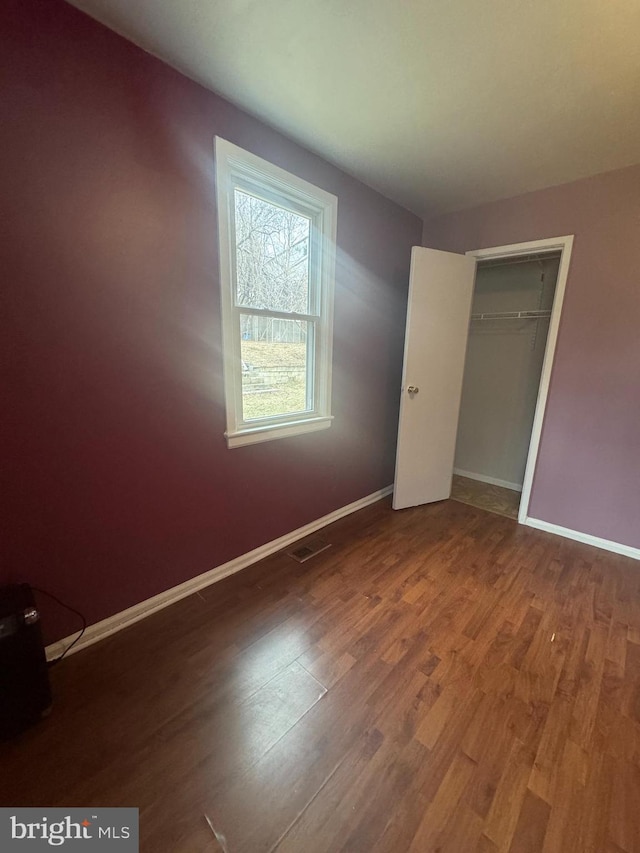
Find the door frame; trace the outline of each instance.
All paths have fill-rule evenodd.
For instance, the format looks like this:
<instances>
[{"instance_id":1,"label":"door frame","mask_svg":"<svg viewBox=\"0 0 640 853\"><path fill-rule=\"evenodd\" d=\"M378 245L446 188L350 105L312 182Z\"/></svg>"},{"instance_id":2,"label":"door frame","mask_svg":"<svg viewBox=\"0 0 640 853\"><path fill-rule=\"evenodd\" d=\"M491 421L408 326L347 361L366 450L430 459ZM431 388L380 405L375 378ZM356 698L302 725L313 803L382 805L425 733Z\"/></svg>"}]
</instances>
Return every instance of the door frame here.
<instances>
[{"instance_id":1,"label":"door frame","mask_svg":"<svg viewBox=\"0 0 640 853\"><path fill-rule=\"evenodd\" d=\"M516 258L530 254L561 253L541 376L538 391L534 417L524 476L518 519L519 523L526 524L528 520L528 510L543 426L563 304L573 245L574 235L551 238L468 251L466 255L475 257L476 261L489 259Z\"/></svg>"}]
</instances>

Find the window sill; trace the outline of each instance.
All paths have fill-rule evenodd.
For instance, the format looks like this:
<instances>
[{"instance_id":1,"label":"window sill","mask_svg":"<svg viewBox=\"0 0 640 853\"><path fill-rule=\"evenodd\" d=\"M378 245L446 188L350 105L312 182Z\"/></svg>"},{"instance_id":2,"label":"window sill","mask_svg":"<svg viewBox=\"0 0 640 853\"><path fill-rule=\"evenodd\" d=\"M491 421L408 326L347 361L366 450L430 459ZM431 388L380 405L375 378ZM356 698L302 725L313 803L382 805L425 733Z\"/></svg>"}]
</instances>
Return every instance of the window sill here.
<instances>
[{"instance_id":1,"label":"window sill","mask_svg":"<svg viewBox=\"0 0 640 853\"><path fill-rule=\"evenodd\" d=\"M233 448L241 446L319 431L329 428L334 416L322 416L294 422L265 425L247 428L233 432L225 432L228 448Z\"/></svg>"}]
</instances>

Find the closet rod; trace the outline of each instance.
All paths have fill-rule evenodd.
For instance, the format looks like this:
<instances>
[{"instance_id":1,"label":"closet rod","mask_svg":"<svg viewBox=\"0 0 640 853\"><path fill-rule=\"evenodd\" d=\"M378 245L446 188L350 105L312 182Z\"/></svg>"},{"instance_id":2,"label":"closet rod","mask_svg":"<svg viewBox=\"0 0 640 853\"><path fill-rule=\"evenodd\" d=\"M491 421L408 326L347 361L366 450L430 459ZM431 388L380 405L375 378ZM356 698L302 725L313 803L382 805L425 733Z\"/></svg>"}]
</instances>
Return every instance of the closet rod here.
<instances>
[{"instance_id":1,"label":"closet rod","mask_svg":"<svg viewBox=\"0 0 640 853\"><path fill-rule=\"evenodd\" d=\"M549 252L547 253L541 253L509 257L509 256L494 259L478 260L477 265L479 269L485 269L491 267L504 266L548 260L556 260L560 258L560 252Z\"/></svg>"},{"instance_id":2,"label":"closet rod","mask_svg":"<svg viewBox=\"0 0 640 853\"><path fill-rule=\"evenodd\" d=\"M490 312L471 314L471 319L476 320L529 319L539 319L550 318L551 314L551 310L531 310L529 311L505 312Z\"/></svg>"}]
</instances>

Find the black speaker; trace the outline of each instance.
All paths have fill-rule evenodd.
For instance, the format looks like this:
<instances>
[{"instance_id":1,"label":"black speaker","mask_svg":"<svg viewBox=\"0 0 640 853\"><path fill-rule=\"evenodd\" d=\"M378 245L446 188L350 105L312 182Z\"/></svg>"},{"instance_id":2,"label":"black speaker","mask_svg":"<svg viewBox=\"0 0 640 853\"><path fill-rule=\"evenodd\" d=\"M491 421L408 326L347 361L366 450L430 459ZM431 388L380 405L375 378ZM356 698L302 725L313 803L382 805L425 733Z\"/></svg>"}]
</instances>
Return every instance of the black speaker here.
<instances>
[{"instance_id":1,"label":"black speaker","mask_svg":"<svg viewBox=\"0 0 640 853\"><path fill-rule=\"evenodd\" d=\"M52 701L46 660L40 625L40 617L31 588L27 583L0 587L0 740L12 737L40 719L49 710Z\"/></svg>"}]
</instances>

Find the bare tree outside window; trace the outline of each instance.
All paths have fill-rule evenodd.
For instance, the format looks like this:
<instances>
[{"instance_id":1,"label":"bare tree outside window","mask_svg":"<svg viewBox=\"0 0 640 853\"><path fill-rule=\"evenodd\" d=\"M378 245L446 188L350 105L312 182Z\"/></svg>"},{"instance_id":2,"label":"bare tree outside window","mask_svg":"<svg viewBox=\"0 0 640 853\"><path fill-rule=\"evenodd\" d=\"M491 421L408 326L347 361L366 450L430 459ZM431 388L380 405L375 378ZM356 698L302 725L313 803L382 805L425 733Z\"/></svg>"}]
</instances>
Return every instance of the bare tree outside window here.
<instances>
[{"instance_id":1,"label":"bare tree outside window","mask_svg":"<svg viewBox=\"0 0 640 853\"><path fill-rule=\"evenodd\" d=\"M236 263L236 297L238 306L262 310L260 314L240 313L241 333L243 415L246 420L305 411L310 407L311 389L307 387L307 345L310 331L308 321L272 316L265 312L309 314L309 252L311 221L308 217L236 189L234 195L235 209Z\"/></svg>"},{"instance_id":2,"label":"bare tree outside window","mask_svg":"<svg viewBox=\"0 0 640 853\"><path fill-rule=\"evenodd\" d=\"M310 224L309 218L240 191L235 190L235 203L237 303L267 310L304 314L308 313L309 244Z\"/></svg>"}]
</instances>

